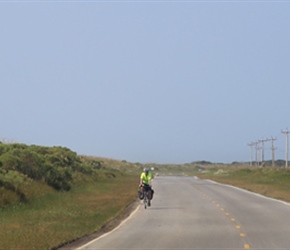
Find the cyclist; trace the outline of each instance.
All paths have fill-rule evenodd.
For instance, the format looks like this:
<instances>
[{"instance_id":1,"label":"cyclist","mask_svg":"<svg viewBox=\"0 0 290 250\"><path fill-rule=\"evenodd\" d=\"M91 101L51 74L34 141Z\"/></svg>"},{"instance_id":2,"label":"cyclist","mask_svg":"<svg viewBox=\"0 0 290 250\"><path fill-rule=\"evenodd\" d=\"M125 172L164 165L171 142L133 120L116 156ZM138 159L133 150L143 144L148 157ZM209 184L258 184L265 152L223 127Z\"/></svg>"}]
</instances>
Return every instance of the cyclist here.
<instances>
[{"instance_id":1,"label":"cyclist","mask_svg":"<svg viewBox=\"0 0 290 250\"><path fill-rule=\"evenodd\" d=\"M152 175L148 168L144 168L144 169L140 176L140 181L139 188L143 189L142 190L142 194L143 193L145 189L148 193L148 206L152 205L151 204L151 199L152 201L154 191L153 190L151 187L151 186Z\"/></svg>"}]
</instances>

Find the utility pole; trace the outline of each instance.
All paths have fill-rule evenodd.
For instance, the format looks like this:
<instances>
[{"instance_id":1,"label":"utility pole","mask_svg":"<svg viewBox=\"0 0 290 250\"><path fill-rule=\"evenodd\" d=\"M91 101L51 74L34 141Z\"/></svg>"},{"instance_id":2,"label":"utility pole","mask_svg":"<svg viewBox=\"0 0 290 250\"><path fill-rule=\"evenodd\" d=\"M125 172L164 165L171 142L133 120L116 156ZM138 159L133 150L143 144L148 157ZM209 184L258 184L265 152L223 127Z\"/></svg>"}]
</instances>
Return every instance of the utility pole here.
<instances>
[{"instance_id":1,"label":"utility pole","mask_svg":"<svg viewBox=\"0 0 290 250\"><path fill-rule=\"evenodd\" d=\"M257 145L257 158L258 156L257 161L257 166L260 167L260 154L262 147L259 146L259 142ZM261 165L262 167L262 164Z\"/></svg>"},{"instance_id":2,"label":"utility pole","mask_svg":"<svg viewBox=\"0 0 290 250\"><path fill-rule=\"evenodd\" d=\"M259 166L259 161L258 157L259 149L260 149L258 145L259 143L260 142L256 141L254 142L253 143L253 144L255 147L256 152L255 153L256 166Z\"/></svg>"},{"instance_id":3,"label":"utility pole","mask_svg":"<svg viewBox=\"0 0 290 250\"><path fill-rule=\"evenodd\" d=\"M263 166L264 164L264 142L266 142L270 140L268 139L264 139L260 140L257 140L262 143L262 147L259 149L262 149L262 161L261 165Z\"/></svg>"},{"instance_id":4,"label":"utility pole","mask_svg":"<svg viewBox=\"0 0 290 250\"><path fill-rule=\"evenodd\" d=\"M285 130L281 130L282 133L286 135L286 150L285 157L286 159L285 158L286 164L285 162L285 167L288 168L288 135L290 132L288 129L288 128Z\"/></svg>"},{"instance_id":5,"label":"utility pole","mask_svg":"<svg viewBox=\"0 0 290 250\"><path fill-rule=\"evenodd\" d=\"M272 167L275 167L275 150L278 149L274 147L274 141L278 139L276 138L271 137L271 139L269 139L271 142L272 158Z\"/></svg>"},{"instance_id":6,"label":"utility pole","mask_svg":"<svg viewBox=\"0 0 290 250\"><path fill-rule=\"evenodd\" d=\"M253 141L252 143L247 144L250 148L250 166L252 166L252 148L254 145Z\"/></svg>"}]
</instances>

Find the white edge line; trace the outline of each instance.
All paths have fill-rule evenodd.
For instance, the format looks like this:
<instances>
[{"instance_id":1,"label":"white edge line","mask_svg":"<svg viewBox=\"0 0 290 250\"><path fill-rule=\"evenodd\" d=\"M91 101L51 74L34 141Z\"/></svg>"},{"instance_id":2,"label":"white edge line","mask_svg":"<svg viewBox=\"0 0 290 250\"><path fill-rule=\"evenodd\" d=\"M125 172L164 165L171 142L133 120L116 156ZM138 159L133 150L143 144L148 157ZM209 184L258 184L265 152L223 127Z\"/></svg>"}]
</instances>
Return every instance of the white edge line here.
<instances>
[{"instance_id":1,"label":"white edge line","mask_svg":"<svg viewBox=\"0 0 290 250\"><path fill-rule=\"evenodd\" d=\"M93 240L78 248L76 250L82 249L87 246L104 237L110 234L119 228L128 220L136 213L140 206L139 204L136 209L123 221L115 228L112 230L100 236Z\"/></svg>"},{"instance_id":2,"label":"white edge line","mask_svg":"<svg viewBox=\"0 0 290 250\"><path fill-rule=\"evenodd\" d=\"M210 180L206 180L209 182L211 182L215 184L226 186L240 190L244 192L256 195L256 196L270 200L279 202L285 205L286 205L290 206L290 203L284 201L269 197L247 190L234 186L227 184L220 183Z\"/></svg>"}]
</instances>

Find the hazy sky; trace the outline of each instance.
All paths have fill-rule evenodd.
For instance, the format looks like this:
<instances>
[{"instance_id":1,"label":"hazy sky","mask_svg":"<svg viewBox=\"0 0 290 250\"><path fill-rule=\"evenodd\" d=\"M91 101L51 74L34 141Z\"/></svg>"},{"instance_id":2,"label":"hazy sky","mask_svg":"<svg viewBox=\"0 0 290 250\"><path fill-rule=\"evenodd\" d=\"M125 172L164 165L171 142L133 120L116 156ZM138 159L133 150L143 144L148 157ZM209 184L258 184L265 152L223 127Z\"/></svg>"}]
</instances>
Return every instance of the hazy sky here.
<instances>
[{"instance_id":1,"label":"hazy sky","mask_svg":"<svg viewBox=\"0 0 290 250\"><path fill-rule=\"evenodd\" d=\"M67 147L80 154L106 157L134 162L185 163L200 160L216 162L249 161L250 149L246 144L259 139L275 136L276 158L285 159L285 146L286 136L280 132L290 126L290 1L205 1L53 1L6 1L0 0L0 62L1 106L0 138L27 144ZM270 142L265 144L265 159L271 159Z\"/></svg>"}]
</instances>

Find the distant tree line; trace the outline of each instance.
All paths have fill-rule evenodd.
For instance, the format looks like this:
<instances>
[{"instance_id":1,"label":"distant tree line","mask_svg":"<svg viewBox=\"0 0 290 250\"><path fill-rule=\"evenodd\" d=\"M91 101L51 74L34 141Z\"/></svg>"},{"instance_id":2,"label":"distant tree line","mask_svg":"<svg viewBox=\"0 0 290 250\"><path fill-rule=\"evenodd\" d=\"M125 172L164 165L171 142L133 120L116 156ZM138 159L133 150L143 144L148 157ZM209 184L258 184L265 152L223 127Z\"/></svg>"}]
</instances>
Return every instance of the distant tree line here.
<instances>
[{"instance_id":1,"label":"distant tree line","mask_svg":"<svg viewBox=\"0 0 290 250\"><path fill-rule=\"evenodd\" d=\"M206 165L210 165L213 163L209 161L201 160L203 161L195 161L190 163L193 164Z\"/></svg>"}]
</instances>

